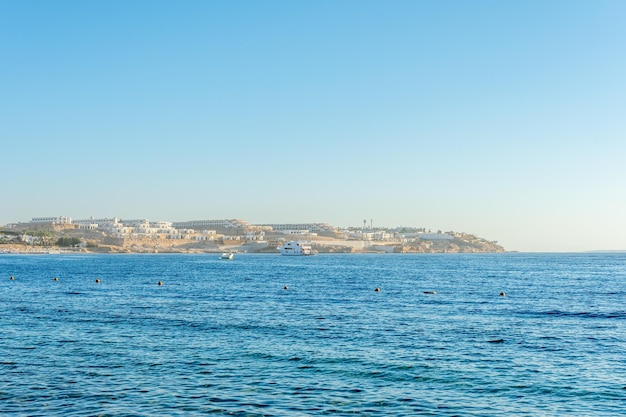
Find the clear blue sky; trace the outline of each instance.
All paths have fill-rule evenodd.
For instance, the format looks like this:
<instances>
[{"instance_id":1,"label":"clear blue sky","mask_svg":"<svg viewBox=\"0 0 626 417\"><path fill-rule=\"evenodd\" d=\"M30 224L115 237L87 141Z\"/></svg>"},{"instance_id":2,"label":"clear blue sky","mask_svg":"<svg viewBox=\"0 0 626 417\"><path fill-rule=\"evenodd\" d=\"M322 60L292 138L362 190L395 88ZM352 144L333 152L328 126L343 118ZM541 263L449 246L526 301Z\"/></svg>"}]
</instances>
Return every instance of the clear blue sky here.
<instances>
[{"instance_id":1,"label":"clear blue sky","mask_svg":"<svg viewBox=\"0 0 626 417\"><path fill-rule=\"evenodd\" d=\"M375 226L412 226L474 233L519 251L564 251L626 248L626 0L506 1L329 1L0 1L0 95L1 185L0 224L29 220L32 216L111 217L171 220L241 218L253 223L286 222L326 222L338 226L358 226L372 219Z\"/></svg>"}]
</instances>

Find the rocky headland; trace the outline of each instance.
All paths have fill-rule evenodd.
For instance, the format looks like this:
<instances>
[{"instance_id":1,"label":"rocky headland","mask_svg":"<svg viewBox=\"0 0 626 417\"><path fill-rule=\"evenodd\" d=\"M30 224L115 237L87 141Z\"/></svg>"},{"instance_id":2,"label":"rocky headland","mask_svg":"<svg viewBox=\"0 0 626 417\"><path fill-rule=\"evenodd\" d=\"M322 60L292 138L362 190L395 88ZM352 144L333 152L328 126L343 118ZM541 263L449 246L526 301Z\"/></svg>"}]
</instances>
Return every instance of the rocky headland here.
<instances>
[{"instance_id":1,"label":"rocky headland","mask_svg":"<svg viewBox=\"0 0 626 417\"><path fill-rule=\"evenodd\" d=\"M506 252L503 247L494 242L466 233L449 232L440 235L443 239L434 237L430 239L415 238L409 239L392 238L385 241L348 238L338 233L295 237L279 233L267 233L265 239L249 241L245 240L245 230L235 231L229 230L229 235L217 233L209 239L202 240L188 239L170 239L162 236L136 238L111 236L101 231L80 229L66 225L40 224L25 223L16 228L0 229L0 253L183 253L219 253L224 252L247 253L263 253L278 254L277 248L287 240L301 240L309 242L316 253L493 253Z\"/></svg>"}]
</instances>

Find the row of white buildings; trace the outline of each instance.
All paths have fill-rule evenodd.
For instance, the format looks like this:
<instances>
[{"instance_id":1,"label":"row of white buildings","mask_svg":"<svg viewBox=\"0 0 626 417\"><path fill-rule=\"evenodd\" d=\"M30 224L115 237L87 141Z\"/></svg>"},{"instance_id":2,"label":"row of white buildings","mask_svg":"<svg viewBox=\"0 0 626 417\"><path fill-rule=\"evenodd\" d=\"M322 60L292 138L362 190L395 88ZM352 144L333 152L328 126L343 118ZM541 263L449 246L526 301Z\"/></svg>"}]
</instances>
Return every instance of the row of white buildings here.
<instances>
[{"instance_id":1,"label":"row of white buildings","mask_svg":"<svg viewBox=\"0 0 626 417\"><path fill-rule=\"evenodd\" d=\"M205 240L210 239L216 235L216 231L204 229L198 232L192 229L174 227L173 222L161 221L152 222L146 219L139 219L123 220L117 217L109 218L93 218L74 220L72 218L64 216L57 217L36 217L31 219L31 223L49 223L59 225L73 225L80 229L102 231L115 238L139 238L154 237L170 239L188 239L193 237L198 240Z\"/></svg>"},{"instance_id":2,"label":"row of white buildings","mask_svg":"<svg viewBox=\"0 0 626 417\"><path fill-rule=\"evenodd\" d=\"M196 220L181 222L172 222L162 221L152 222L146 219L123 220L117 217L107 218L91 218L78 220L65 216L57 216L55 217L35 217L31 219L31 223L48 223L58 225L72 225L81 229L102 231L115 238L137 238L154 237L170 239L185 239L208 240L216 238L218 229L226 238L236 240L263 241L266 233L277 232L287 235L296 235L300 237L314 236L319 232L336 231L335 227L321 223L273 224L253 225L241 219Z\"/></svg>"},{"instance_id":3,"label":"row of white buildings","mask_svg":"<svg viewBox=\"0 0 626 417\"><path fill-rule=\"evenodd\" d=\"M264 241L266 233L283 234L295 239L313 237L326 232L342 236L346 239L369 241L389 242L394 241L408 242L418 240L426 240L437 241L454 239L453 233L429 233L418 231L403 233L378 229L364 229L340 230L326 223L268 224L253 225L241 219L196 220L181 222L174 222L160 221L154 222L144 219L123 220L117 217L107 218L93 218L75 220L65 215L55 217L33 217L30 223L48 223L60 225L73 225L78 228L82 229L102 231L115 238L145 238L211 240L217 238L218 234L228 239L252 241Z\"/></svg>"}]
</instances>

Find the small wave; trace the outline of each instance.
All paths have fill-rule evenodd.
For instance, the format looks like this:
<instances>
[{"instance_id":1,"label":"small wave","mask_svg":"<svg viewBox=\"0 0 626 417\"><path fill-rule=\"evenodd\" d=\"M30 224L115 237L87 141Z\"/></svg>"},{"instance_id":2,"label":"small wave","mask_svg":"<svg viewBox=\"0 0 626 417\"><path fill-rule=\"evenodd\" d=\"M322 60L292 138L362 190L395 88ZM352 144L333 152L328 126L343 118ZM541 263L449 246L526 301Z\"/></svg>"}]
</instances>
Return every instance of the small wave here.
<instances>
[{"instance_id":1,"label":"small wave","mask_svg":"<svg viewBox=\"0 0 626 417\"><path fill-rule=\"evenodd\" d=\"M622 319L626 318L626 311L602 312L591 312L587 311L577 312L558 310L550 310L543 312L531 312L530 315L544 316L567 317L578 318L601 319L616 319L614 318Z\"/></svg>"},{"instance_id":2,"label":"small wave","mask_svg":"<svg viewBox=\"0 0 626 417\"><path fill-rule=\"evenodd\" d=\"M231 402L231 403L235 402L235 403L239 401L237 399L221 398L214 397L209 399L209 401L213 403L224 403Z\"/></svg>"}]
</instances>

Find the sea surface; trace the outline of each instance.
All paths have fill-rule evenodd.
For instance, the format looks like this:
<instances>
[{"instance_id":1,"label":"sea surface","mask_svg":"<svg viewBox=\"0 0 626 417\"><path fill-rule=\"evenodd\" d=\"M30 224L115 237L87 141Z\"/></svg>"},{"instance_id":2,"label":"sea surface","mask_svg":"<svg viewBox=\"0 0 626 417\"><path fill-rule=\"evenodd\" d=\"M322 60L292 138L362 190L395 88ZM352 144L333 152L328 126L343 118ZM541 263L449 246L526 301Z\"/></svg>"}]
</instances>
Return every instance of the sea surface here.
<instances>
[{"instance_id":1,"label":"sea surface","mask_svg":"<svg viewBox=\"0 0 626 417\"><path fill-rule=\"evenodd\" d=\"M368 416L626 416L626 254L600 253L570 254L509 254L425 254L323 255L309 257L239 254L231 261L219 260L219 254L187 255L0 255L0 416L193 416L197 415L286 416L355 415Z\"/></svg>"}]
</instances>

